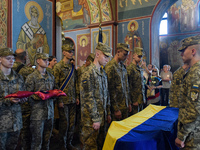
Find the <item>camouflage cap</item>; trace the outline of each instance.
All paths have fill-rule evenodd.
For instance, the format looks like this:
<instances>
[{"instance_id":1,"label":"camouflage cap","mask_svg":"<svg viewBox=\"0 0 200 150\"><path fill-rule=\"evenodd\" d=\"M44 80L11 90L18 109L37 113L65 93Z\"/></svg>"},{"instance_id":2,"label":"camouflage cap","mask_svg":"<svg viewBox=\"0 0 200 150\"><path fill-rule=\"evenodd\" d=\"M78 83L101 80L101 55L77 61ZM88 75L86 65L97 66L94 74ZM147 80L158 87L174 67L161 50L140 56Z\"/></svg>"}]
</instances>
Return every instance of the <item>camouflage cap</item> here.
<instances>
[{"instance_id":1,"label":"camouflage cap","mask_svg":"<svg viewBox=\"0 0 200 150\"><path fill-rule=\"evenodd\" d=\"M134 53L135 53L140 56L143 55L143 48L137 47L134 48Z\"/></svg>"},{"instance_id":2,"label":"camouflage cap","mask_svg":"<svg viewBox=\"0 0 200 150\"><path fill-rule=\"evenodd\" d=\"M72 44L64 44L62 47L62 51L67 51L74 50L74 48Z\"/></svg>"},{"instance_id":3,"label":"camouflage cap","mask_svg":"<svg viewBox=\"0 0 200 150\"><path fill-rule=\"evenodd\" d=\"M196 36L189 37L182 40L181 43L182 46L177 50L181 52L184 50L188 47L193 45L200 44L200 35L196 35Z\"/></svg>"},{"instance_id":4,"label":"camouflage cap","mask_svg":"<svg viewBox=\"0 0 200 150\"><path fill-rule=\"evenodd\" d=\"M129 46L129 44L121 43L117 43L117 49L122 49L128 51L132 51Z\"/></svg>"},{"instance_id":5,"label":"camouflage cap","mask_svg":"<svg viewBox=\"0 0 200 150\"><path fill-rule=\"evenodd\" d=\"M95 54L91 53L90 53L87 58L87 60L91 61L92 63L94 60Z\"/></svg>"},{"instance_id":6,"label":"camouflage cap","mask_svg":"<svg viewBox=\"0 0 200 150\"><path fill-rule=\"evenodd\" d=\"M13 51L13 49L9 48L1 48L0 51L0 57L4 57L10 55L16 56L15 55Z\"/></svg>"},{"instance_id":7,"label":"camouflage cap","mask_svg":"<svg viewBox=\"0 0 200 150\"><path fill-rule=\"evenodd\" d=\"M107 56L112 57L111 53L112 51L112 49L107 45L100 42L99 42L96 47L96 49L101 51Z\"/></svg>"},{"instance_id":8,"label":"camouflage cap","mask_svg":"<svg viewBox=\"0 0 200 150\"><path fill-rule=\"evenodd\" d=\"M36 54L36 60L41 58L42 59L49 59L49 54L45 53L40 53Z\"/></svg>"}]
</instances>

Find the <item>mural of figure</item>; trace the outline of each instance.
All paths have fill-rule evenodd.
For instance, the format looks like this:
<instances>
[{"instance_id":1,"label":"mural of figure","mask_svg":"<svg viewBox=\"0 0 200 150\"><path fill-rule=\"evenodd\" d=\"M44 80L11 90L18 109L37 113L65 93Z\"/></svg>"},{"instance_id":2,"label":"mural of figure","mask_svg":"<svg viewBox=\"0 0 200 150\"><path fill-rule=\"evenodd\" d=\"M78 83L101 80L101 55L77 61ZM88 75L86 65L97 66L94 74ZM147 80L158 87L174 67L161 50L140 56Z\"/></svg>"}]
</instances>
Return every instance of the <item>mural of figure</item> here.
<instances>
[{"instance_id":1,"label":"mural of figure","mask_svg":"<svg viewBox=\"0 0 200 150\"><path fill-rule=\"evenodd\" d=\"M22 24L21 30L19 34L18 40L16 44L18 50L20 48L26 50L27 52L27 57L26 64L30 66L35 65L35 54L38 53L49 53L49 48L45 31L44 30L39 23L40 22L42 21L43 17L43 13L42 9L39 4L33 1L29 1L25 6L25 10L26 16L30 20L23 25Z\"/></svg>"},{"instance_id":2,"label":"mural of figure","mask_svg":"<svg viewBox=\"0 0 200 150\"><path fill-rule=\"evenodd\" d=\"M169 31L170 33L179 32L179 8L180 10L179 6L177 9L176 3L174 4L170 7L170 8L168 12L169 24Z\"/></svg>"},{"instance_id":3,"label":"mural of figure","mask_svg":"<svg viewBox=\"0 0 200 150\"><path fill-rule=\"evenodd\" d=\"M77 62L78 64L76 65L82 66L84 64L87 57L91 52L90 49L89 38L87 36L83 35L84 36L81 36L79 40L79 44L78 48L79 48L77 60L79 62Z\"/></svg>"},{"instance_id":4,"label":"mural of figure","mask_svg":"<svg viewBox=\"0 0 200 150\"><path fill-rule=\"evenodd\" d=\"M143 48L143 44L138 31L137 32L138 26L138 22L134 20L129 22L127 27L128 31L128 32L124 40L125 42L125 43L130 45L130 49L132 49L133 51L134 47L139 47ZM126 61L126 65L129 65L132 61L132 52L130 52L128 57Z\"/></svg>"},{"instance_id":5,"label":"mural of figure","mask_svg":"<svg viewBox=\"0 0 200 150\"><path fill-rule=\"evenodd\" d=\"M182 0L182 3L180 9L180 28L181 32L187 31L191 31L196 29L197 28L197 24L194 22L196 22L197 14L199 13L196 13L197 9L196 10L196 5L195 5L193 0Z\"/></svg>"}]
</instances>

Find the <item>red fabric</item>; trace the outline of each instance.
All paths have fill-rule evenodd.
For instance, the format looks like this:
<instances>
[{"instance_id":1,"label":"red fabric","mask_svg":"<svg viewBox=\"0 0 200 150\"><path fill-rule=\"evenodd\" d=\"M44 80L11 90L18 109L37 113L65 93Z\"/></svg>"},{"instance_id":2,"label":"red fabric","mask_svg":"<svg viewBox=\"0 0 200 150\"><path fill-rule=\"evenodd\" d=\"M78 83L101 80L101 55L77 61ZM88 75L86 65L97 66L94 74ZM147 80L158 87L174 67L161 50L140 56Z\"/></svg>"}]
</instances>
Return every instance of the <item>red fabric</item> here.
<instances>
[{"instance_id":1,"label":"red fabric","mask_svg":"<svg viewBox=\"0 0 200 150\"><path fill-rule=\"evenodd\" d=\"M12 98L10 97L17 98L21 98L19 99L31 96L33 93L34 95L34 92L24 91L19 91L16 93L10 94L4 97L5 98Z\"/></svg>"},{"instance_id":2,"label":"red fabric","mask_svg":"<svg viewBox=\"0 0 200 150\"><path fill-rule=\"evenodd\" d=\"M44 92L39 91L34 93L39 96L42 100L46 100L53 97L63 96L67 96L66 95L63 91L56 89L55 90L51 90Z\"/></svg>"}]
</instances>

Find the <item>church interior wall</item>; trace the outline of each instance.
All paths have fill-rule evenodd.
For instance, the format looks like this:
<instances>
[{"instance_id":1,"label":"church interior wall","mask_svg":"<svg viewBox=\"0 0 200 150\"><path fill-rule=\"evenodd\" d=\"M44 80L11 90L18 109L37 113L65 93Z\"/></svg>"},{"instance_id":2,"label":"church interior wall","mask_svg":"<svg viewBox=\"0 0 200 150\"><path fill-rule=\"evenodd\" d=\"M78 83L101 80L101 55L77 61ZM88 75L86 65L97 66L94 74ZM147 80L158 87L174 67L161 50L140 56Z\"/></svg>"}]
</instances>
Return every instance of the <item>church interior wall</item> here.
<instances>
[{"instance_id":1,"label":"church interior wall","mask_svg":"<svg viewBox=\"0 0 200 150\"><path fill-rule=\"evenodd\" d=\"M167 12L168 12L168 33L167 35L163 35L159 37L160 42L159 46L160 54L160 61L161 67L166 64L172 65L171 66L172 72L173 72L180 67L183 63L180 54L181 53L176 50L180 47L181 41L185 38L196 35L200 33L199 14L199 0L186 0L188 1L183 0L179 0L170 7Z\"/></svg>"}]
</instances>

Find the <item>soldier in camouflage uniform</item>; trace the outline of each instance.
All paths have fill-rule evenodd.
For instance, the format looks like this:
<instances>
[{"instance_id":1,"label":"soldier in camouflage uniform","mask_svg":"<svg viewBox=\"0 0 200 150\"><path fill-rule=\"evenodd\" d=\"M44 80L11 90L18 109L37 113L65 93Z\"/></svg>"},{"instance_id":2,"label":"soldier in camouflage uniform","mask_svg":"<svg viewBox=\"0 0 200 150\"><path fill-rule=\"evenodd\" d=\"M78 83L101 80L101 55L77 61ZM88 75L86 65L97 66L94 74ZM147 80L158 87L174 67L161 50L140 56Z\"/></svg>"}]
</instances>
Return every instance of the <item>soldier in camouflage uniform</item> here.
<instances>
[{"instance_id":1,"label":"soldier in camouflage uniform","mask_svg":"<svg viewBox=\"0 0 200 150\"><path fill-rule=\"evenodd\" d=\"M71 77L67 85L63 90L66 93L67 97L59 97L58 100L59 118L60 116L59 125L60 146L60 149L67 149L65 148L72 149L76 149L71 143L73 139L74 130L75 126L76 106L76 101L78 106L79 102L78 96L76 96L76 90L75 85L76 87L75 78L76 80L76 75L75 68L72 73ZM58 89L62 86L65 81L66 77L69 75L72 70L72 65L73 65L70 61L73 55L74 49L71 44L66 44L62 46L63 56L64 54L64 56L62 60L54 66L53 70L55 78L56 86Z\"/></svg>"},{"instance_id":2,"label":"soldier in camouflage uniform","mask_svg":"<svg viewBox=\"0 0 200 150\"><path fill-rule=\"evenodd\" d=\"M30 124L30 107L29 102L26 102L21 105L22 109L23 127L21 131L21 135L20 137L21 143L21 147L22 145L23 150L30 150L31 141ZM14 70L18 73L23 76L25 82L27 76L35 71L34 70L34 69L25 65L26 61L26 52L22 49L17 49L15 52L15 61L13 66L13 70Z\"/></svg>"},{"instance_id":3,"label":"soldier in camouflage uniform","mask_svg":"<svg viewBox=\"0 0 200 150\"><path fill-rule=\"evenodd\" d=\"M46 100L42 100L41 98L34 94L34 95L30 96L29 102L31 107L30 124L30 128L32 136L31 149L32 150L38 150L43 149L48 150L49 148L50 139L52 131L53 125L54 110L53 101L55 99L51 98ZM35 92L38 91L44 91L53 90L55 86L54 82L55 82L54 76L50 73L46 71L46 67L47 67L49 62L48 61L49 55L45 53L36 54L37 69L31 74L28 76L25 83L27 91Z\"/></svg>"},{"instance_id":4,"label":"soldier in camouflage uniform","mask_svg":"<svg viewBox=\"0 0 200 150\"><path fill-rule=\"evenodd\" d=\"M89 65L94 61L94 54L92 53L90 54L89 55L86 60L86 63L79 68L77 70L77 77L76 88L76 92L79 97L80 100L80 88L81 76ZM76 109L76 129L78 133L75 134L78 136L79 136L80 130L80 123L81 119L80 121L81 117L80 108L80 104L79 104Z\"/></svg>"},{"instance_id":5,"label":"soldier in camouflage uniform","mask_svg":"<svg viewBox=\"0 0 200 150\"><path fill-rule=\"evenodd\" d=\"M174 72L170 88L169 95L169 105L170 107L174 107L178 108L179 106L179 102L178 100L180 96L180 91L181 85L183 81L183 77L186 73L189 68L189 65L188 64L184 64L183 66L179 68Z\"/></svg>"},{"instance_id":6,"label":"soldier in camouflage uniform","mask_svg":"<svg viewBox=\"0 0 200 150\"><path fill-rule=\"evenodd\" d=\"M105 71L101 68L101 64L104 67L109 60L110 55L111 57L111 48L104 44L99 42L96 48L95 53L95 57L94 61L91 65L87 67L85 72L82 74L81 79L80 87L81 113L81 127L82 125L81 134L81 141L83 150L98 150L102 149L105 136L105 120L106 122L106 119L109 124L111 120L110 113L110 103L109 99L108 88L107 77Z\"/></svg>"},{"instance_id":7,"label":"soldier in camouflage uniform","mask_svg":"<svg viewBox=\"0 0 200 150\"><path fill-rule=\"evenodd\" d=\"M14 54L12 49L8 48L1 48L0 51L0 103L0 149L3 150L15 150L18 140L21 128L22 128L22 116L20 103L22 103L24 99L14 98L3 98L6 96L10 94L15 93L19 91L24 91L24 82L23 77L15 72L12 68L14 61Z\"/></svg>"},{"instance_id":8,"label":"soldier in camouflage uniform","mask_svg":"<svg viewBox=\"0 0 200 150\"><path fill-rule=\"evenodd\" d=\"M108 77L108 85L110 96L111 107L112 119L115 120L120 120L124 119L128 117L128 112L130 112L132 111L130 98L129 97L129 89L127 71L125 66L123 63L126 59L130 50L128 44L118 43L117 46L116 54L113 59L106 64L105 69L106 72Z\"/></svg>"},{"instance_id":9,"label":"soldier in camouflage uniform","mask_svg":"<svg viewBox=\"0 0 200 150\"><path fill-rule=\"evenodd\" d=\"M92 53L87 57L86 62L86 63L79 68L77 70L77 83L76 81L77 86L76 91L77 95L81 96L80 95L80 82L81 82L80 78L81 76L84 72L85 68L91 64L94 60L94 54Z\"/></svg>"},{"instance_id":10,"label":"soldier in camouflage uniform","mask_svg":"<svg viewBox=\"0 0 200 150\"><path fill-rule=\"evenodd\" d=\"M184 63L185 63L189 64L190 68L188 72L184 75L183 80L183 85L181 86L181 90L180 94L181 96L179 102L182 105L179 105L178 129L177 136L175 142L177 146L183 149L190 150L195 150L200 149L200 95L199 97L200 91L200 39L200 35L199 35L187 38L182 41L182 47L179 48Z\"/></svg>"},{"instance_id":11,"label":"soldier in camouflage uniform","mask_svg":"<svg viewBox=\"0 0 200 150\"><path fill-rule=\"evenodd\" d=\"M133 109L132 114L134 114L142 110L143 109L143 105L146 100L145 93L145 89L143 80L143 73L142 68L140 68L139 64L143 55L143 48L135 47L134 49L133 56L133 60L129 66L127 68L128 77L130 92L130 98L132 102Z\"/></svg>"}]
</instances>

